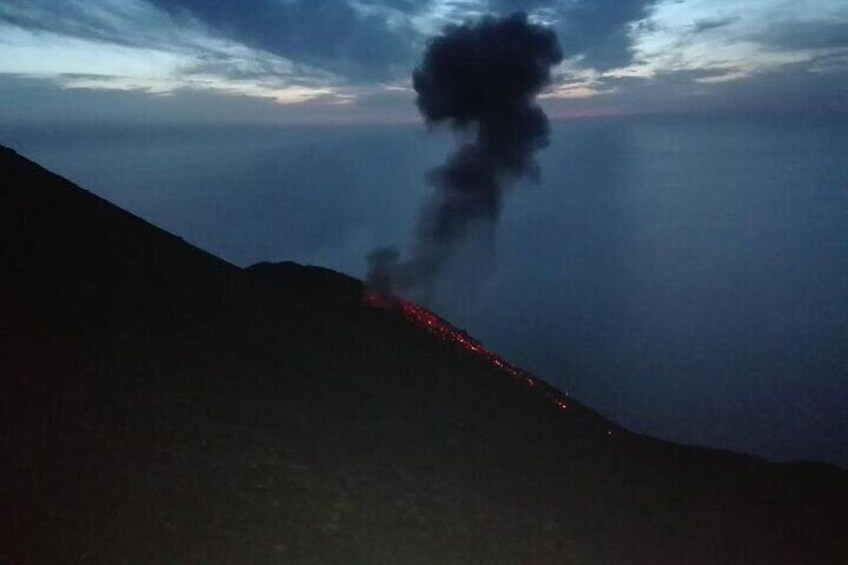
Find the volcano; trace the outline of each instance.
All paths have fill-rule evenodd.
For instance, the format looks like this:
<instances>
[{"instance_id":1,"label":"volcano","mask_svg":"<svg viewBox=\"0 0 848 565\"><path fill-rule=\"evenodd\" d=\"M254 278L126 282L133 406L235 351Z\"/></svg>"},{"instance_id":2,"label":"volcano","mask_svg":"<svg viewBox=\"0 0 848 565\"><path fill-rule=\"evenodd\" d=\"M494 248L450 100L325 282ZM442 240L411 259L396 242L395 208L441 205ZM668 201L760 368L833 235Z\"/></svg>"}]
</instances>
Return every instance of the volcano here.
<instances>
[{"instance_id":1,"label":"volcano","mask_svg":"<svg viewBox=\"0 0 848 565\"><path fill-rule=\"evenodd\" d=\"M0 557L8 563L452 563L558 564L845 563L848 556L848 471L816 462L777 463L742 454L673 444L632 433L494 353L447 321L413 303L374 295L357 280L323 268L271 262L241 269L200 250L3 148L0 152L0 175L3 276L0 281L4 435L3 527L0 531Z\"/></svg>"}]
</instances>

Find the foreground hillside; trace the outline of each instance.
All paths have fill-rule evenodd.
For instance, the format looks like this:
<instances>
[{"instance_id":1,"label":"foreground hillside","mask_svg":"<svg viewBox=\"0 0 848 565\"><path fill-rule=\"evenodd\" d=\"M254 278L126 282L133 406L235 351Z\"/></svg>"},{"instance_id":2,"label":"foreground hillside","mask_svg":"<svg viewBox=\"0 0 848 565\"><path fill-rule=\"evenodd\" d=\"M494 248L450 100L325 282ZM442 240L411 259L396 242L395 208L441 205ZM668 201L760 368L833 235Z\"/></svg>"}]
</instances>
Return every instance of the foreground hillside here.
<instances>
[{"instance_id":1,"label":"foreground hillside","mask_svg":"<svg viewBox=\"0 0 848 565\"><path fill-rule=\"evenodd\" d=\"M631 434L574 401L559 403L491 362L415 324L395 310L365 305L359 281L322 269L269 263L242 270L203 252L92 195L6 149L0 148L0 221L3 269L0 295L0 367L3 376L4 472L0 561L15 563L646 563L845 563L848 558L848 472L819 464L777 464L739 454L675 445Z\"/></svg>"}]
</instances>

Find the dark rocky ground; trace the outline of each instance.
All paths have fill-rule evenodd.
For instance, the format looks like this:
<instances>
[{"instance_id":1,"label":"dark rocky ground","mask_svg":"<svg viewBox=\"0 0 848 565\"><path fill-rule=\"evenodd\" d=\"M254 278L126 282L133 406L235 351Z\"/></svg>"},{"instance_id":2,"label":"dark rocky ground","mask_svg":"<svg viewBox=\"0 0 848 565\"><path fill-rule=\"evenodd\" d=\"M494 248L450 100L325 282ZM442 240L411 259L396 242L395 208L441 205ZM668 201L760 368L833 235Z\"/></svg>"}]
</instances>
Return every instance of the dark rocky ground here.
<instances>
[{"instance_id":1,"label":"dark rocky ground","mask_svg":"<svg viewBox=\"0 0 848 565\"><path fill-rule=\"evenodd\" d=\"M0 221L3 273L0 291L0 367L3 377L3 526L0 530L0 561L15 563L560 563L613 564L848 563L848 471L816 463L779 464L740 454L676 445L629 433L572 400L567 411L478 358L441 341L392 312L362 307L358 281L321 269L282 264L239 269L197 249L8 151L0 148Z\"/></svg>"}]
</instances>

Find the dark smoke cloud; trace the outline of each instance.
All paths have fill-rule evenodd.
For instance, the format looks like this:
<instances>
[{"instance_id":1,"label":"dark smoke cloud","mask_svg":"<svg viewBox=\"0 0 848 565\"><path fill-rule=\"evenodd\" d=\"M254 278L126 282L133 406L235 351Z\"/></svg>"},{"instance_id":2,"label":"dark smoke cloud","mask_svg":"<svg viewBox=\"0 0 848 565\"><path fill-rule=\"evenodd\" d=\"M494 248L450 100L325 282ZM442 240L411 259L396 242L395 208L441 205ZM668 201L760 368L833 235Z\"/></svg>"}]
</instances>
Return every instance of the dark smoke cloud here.
<instances>
[{"instance_id":1,"label":"dark smoke cloud","mask_svg":"<svg viewBox=\"0 0 848 565\"><path fill-rule=\"evenodd\" d=\"M369 280L373 287L383 291L412 289L430 284L456 250L457 245L479 224L490 225L498 219L504 189L511 181L524 177L536 178L539 173L534 154L548 144L549 130L547 118L535 102L535 97L551 80L551 69L564 58L555 34L548 28L528 22L526 14L519 13L503 18L488 17L477 21L448 27L428 45L423 61L413 74L413 84L417 94L417 105L428 126L446 125L469 139L444 164L430 172L428 179L436 194L421 215L410 259L402 261L398 252L391 249L378 249L369 256L370 271Z\"/></svg>"}]
</instances>

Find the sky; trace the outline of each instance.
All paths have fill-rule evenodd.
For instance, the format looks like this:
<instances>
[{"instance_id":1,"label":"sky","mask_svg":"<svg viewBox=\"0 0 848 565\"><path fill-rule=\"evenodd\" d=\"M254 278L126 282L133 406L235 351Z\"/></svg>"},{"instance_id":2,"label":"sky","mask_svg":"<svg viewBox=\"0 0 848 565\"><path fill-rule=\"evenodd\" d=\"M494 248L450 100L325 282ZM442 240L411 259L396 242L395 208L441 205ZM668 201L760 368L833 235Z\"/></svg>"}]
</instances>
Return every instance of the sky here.
<instances>
[{"instance_id":1,"label":"sky","mask_svg":"<svg viewBox=\"0 0 848 565\"><path fill-rule=\"evenodd\" d=\"M784 113L845 114L848 103L848 5L843 0L247 0L1 0L0 5L0 120L17 123L90 121L109 122L272 123L375 123L416 121L410 76L429 39L444 26L488 13L528 12L532 20L555 28L567 57L555 70L555 82L543 95L543 105L551 117L683 113Z\"/></svg>"}]
</instances>

